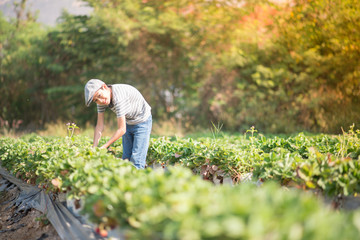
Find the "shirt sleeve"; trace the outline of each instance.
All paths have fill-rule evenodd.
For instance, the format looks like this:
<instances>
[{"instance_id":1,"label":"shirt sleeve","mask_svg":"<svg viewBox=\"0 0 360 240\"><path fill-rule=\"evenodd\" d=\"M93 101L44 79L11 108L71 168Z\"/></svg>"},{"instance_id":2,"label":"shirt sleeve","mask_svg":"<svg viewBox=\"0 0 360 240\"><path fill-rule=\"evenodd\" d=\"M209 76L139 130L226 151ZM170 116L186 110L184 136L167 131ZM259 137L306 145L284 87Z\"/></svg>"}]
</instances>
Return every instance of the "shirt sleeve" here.
<instances>
[{"instance_id":1,"label":"shirt sleeve","mask_svg":"<svg viewBox=\"0 0 360 240\"><path fill-rule=\"evenodd\" d=\"M101 105L97 105L97 109L98 113L105 112L105 110L107 107L108 106Z\"/></svg>"}]
</instances>

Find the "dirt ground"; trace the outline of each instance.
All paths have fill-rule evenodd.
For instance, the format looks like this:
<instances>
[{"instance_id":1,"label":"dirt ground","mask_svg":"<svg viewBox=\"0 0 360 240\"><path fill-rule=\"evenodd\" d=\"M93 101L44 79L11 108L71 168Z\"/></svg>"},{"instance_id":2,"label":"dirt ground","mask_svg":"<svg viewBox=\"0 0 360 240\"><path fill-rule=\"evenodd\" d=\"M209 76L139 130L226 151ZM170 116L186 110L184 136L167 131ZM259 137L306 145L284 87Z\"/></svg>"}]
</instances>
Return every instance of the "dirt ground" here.
<instances>
[{"instance_id":1,"label":"dirt ground","mask_svg":"<svg viewBox=\"0 0 360 240\"><path fill-rule=\"evenodd\" d=\"M4 191L0 192L0 240L61 240L55 229L42 213L34 209L31 209L27 211L21 211L17 213L17 208L11 201L19 192L18 188L15 187L8 191Z\"/></svg>"}]
</instances>

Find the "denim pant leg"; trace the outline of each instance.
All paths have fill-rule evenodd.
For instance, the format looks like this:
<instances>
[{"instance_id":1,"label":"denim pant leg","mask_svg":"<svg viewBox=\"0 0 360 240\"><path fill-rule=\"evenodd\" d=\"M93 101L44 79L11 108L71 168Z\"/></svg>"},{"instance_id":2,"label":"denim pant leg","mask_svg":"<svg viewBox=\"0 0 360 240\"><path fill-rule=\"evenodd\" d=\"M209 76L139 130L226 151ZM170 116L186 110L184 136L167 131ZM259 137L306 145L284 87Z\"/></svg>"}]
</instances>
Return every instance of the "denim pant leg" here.
<instances>
[{"instance_id":1,"label":"denim pant leg","mask_svg":"<svg viewBox=\"0 0 360 240\"><path fill-rule=\"evenodd\" d=\"M122 137L123 153L122 158L130 160L130 159L132 152L134 137L132 133L130 133L130 130L127 124L127 129L125 134Z\"/></svg>"},{"instance_id":2,"label":"denim pant leg","mask_svg":"<svg viewBox=\"0 0 360 240\"><path fill-rule=\"evenodd\" d=\"M127 133L131 136L129 137L125 136L123 142L123 146L124 150L123 159L128 158L134 164L136 168L141 169L145 168L146 162L146 158L149 145L150 135L152 127L152 115L145 122L135 125L127 125ZM132 147L130 157L128 154L130 151L130 146ZM131 144L126 141L133 140Z\"/></svg>"}]
</instances>

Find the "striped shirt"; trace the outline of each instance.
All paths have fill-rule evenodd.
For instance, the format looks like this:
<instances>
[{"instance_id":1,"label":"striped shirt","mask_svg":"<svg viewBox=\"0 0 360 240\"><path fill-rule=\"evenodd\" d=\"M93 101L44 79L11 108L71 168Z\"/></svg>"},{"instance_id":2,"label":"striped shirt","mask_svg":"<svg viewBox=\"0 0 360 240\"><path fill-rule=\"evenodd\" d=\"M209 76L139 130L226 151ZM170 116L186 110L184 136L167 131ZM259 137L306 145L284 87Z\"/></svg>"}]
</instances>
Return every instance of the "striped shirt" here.
<instances>
[{"instance_id":1,"label":"striped shirt","mask_svg":"<svg viewBox=\"0 0 360 240\"><path fill-rule=\"evenodd\" d=\"M97 109L99 113L104 112L106 108L110 108L116 114L117 118L125 116L127 124L132 125L138 124L146 121L151 114L151 108L142 95L137 89L132 86L125 84L115 84L111 85L112 91L112 105L97 105Z\"/></svg>"}]
</instances>

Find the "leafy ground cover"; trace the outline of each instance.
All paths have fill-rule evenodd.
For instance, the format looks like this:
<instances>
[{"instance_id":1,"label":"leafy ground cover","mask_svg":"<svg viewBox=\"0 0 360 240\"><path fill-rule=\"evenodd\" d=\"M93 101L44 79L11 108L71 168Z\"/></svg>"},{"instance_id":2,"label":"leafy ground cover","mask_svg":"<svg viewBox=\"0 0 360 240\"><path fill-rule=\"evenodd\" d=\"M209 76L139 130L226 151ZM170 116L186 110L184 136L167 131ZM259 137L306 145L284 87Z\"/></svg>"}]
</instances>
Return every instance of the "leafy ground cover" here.
<instances>
[{"instance_id":1,"label":"leafy ground cover","mask_svg":"<svg viewBox=\"0 0 360 240\"><path fill-rule=\"evenodd\" d=\"M360 230L360 212L335 212L327 207L314 196L299 189L284 190L281 185L303 188L318 189L329 195L357 195L359 191L359 132L352 130L340 136L330 136L326 135L306 136L302 134L287 138L267 138L261 135L255 135L253 130L248 136L187 139L173 138L152 138L147 165L160 164L167 168L136 170L130 162L119 160L121 153L121 141L114 145L110 151L91 148L91 139L83 136L69 136L65 138L28 135L18 139L10 138L0 138L1 165L23 180L55 193L66 192L69 198L81 199L84 204L83 212L102 229L121 227L129 239L313 239L355 239ZM254 184L239 184L241 175L249 174L265 183L258 187ZM211 182L221 183L228 176L236 184L217 186Z\"/></svg>"},{"instance_id":2,"label":"leafy ground cover","mask_svg":"<svg viewBox=\"0 0 360 240\"><path fill-rule=\"evenodd\" d=\"M262 181L275 180L281 184L295 186L300 188L321 190L327 195L331 196L346 195L357 195L360 190L360 164L359 158L360 152L360 131L351 129L339 136L321 135L306 136L302 133L292 137L285 138L275 137L267 138L261 134L254 136L254 128L250 133L250 137L243 136L231 137L227 136L211 138L184 139L172 138L162 138L152 139L149 154L149 163L159 163L163 165L180 165L188 167L205 178L220 182L226 176L231 177L234 183L239 182L243 174L252 173L254 178Z\"/></svg>"}]
</instances>

